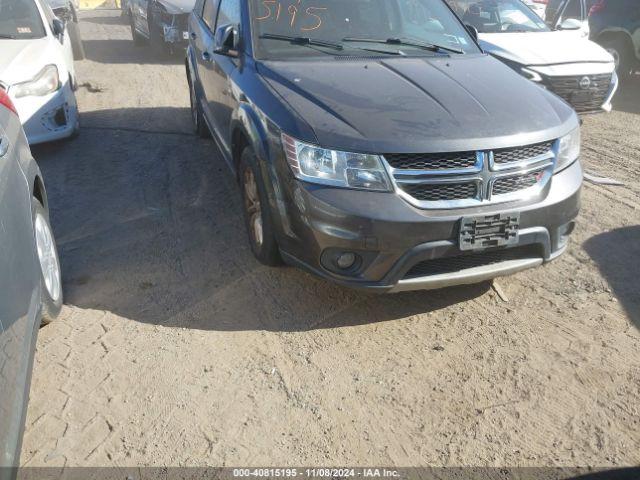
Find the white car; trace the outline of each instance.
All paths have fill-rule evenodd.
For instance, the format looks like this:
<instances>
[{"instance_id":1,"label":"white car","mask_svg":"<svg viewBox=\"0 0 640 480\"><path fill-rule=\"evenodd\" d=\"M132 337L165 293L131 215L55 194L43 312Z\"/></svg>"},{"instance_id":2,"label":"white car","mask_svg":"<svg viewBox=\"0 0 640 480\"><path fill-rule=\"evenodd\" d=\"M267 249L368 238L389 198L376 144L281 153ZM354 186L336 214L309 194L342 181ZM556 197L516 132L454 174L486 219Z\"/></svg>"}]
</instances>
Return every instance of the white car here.
<instances>
[{"instance_id":1,"label":"white car","mask_svg":"<svg viewBox=\"0 0 640 480\"><path fill-rule=\"evenodd\" d=\"M79 118L74 89L76 84L71 41L64 22L56 17L48 4L38 0L0 0L0 87L8 93L16 108L30 144L36 144L70 137L77 133L79 128Z\"/></svg>"},{"instance_id":2,"label":"white car","mask_svg":"<svg viewBox=\"0 0 640 480\"><path fill-rule=\"evenodd\" d=\"M601 47L587 38L583 31L584 25L579 19L569 18L564 20L553 30L528 7L519 0L465 0L463 22L477 30L480 44L483 49L526 77L555 93L573 106L578 113L591 113L611 110L611 101L618 85L613 57Z\"/></svg>"}]
</instances>

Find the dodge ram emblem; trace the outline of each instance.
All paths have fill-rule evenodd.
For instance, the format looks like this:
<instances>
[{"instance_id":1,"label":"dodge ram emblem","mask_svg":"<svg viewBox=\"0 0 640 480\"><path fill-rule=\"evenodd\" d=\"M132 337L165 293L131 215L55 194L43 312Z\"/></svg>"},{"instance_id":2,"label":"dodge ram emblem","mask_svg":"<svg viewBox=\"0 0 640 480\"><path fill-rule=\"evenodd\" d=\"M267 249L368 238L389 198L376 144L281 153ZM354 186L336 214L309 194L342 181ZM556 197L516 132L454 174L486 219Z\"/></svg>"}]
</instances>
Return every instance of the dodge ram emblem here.
<instances>
[{"instance_id":1,"label":"dodge ram emblem","mask_svg":"<svg viewBox=\"0 0 640 480\"><path fill-rule=\"evenodd\" d=\"M579 83L580 87L583 89L588 89L591 85L591 81L589 77L587 76L583 76L585 77L582 77Z\"/></svg>"}]
</instances>

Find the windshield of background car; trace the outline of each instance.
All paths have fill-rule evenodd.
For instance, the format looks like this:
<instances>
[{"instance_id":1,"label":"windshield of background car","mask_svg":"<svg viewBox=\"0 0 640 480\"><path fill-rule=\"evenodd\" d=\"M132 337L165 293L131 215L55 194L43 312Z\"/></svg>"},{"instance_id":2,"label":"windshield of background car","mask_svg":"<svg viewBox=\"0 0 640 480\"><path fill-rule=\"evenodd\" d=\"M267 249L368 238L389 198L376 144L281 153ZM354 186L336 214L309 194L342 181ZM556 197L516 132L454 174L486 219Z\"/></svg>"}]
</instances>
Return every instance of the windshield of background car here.
<instances>
[{"instance_id":1,"label":"windshield of background car","mask_svg":"<svg viewBox=\"0 0 640 480\"><path fill-rule=\"evenodd\" d=\"M38 8L33 0L0 0L0 39L31 39L44 37L46 34Z\"/></svg>"},{"instance_id":2,"label":"windshield of background car","mask_svg":"<svg viewBox=\"0 0 640 480\"><path fill-rule=\"evenodd\" d=\"M520 0L484 0L480 1L458 0L449 0L453 7L461 17L464 23L475 27L481 33L497 33L550 31L543 20Z\"/></svg>"},{"instance_id":3,"label":"windshield of background car","mask_svg":"<svg viewBox=\"0 0 640 480\"><path fill-rule=\"evenodd\" d=\"M405 55L435 55L439 53L405 45L344 41L345 38L371 39L378 40L394 39L417 43L435 44L459 50L465 53L479 53L480 51L464 27L442 0L249 0L252 33L256 58L287 58L293 56L314 56L326 54L351 55L364 48L393 52L400 50ZM302 37L343 45L344 50L339 53L323 46L298 44L260 37L266 34Z\"/></svg>"}]
</instances>

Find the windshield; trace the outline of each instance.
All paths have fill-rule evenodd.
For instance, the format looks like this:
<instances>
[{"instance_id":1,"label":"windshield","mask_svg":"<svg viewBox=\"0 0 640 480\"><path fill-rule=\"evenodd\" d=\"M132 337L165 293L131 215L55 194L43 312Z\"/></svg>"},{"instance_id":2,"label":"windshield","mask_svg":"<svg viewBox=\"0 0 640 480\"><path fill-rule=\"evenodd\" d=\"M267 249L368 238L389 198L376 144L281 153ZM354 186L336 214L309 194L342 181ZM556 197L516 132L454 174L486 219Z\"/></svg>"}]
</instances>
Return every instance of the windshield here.
<instances>
[{"instance_id":1,"label":"windshield","mask_svg":"<svg viewBox=\"0 0 640 480\"><path fill-rule=\"evenodd\" d=\"M474 26L481 33L527 32L550 31L544 21L527 6L519 0L449 0L452 7L460 16L464 23Z\"/></svg>"},{"instance_id":2,"label":"windshield","mask_svg":"<svg viewBox=\"0 0 640 480\"><path fill-rule=\"evenodd\" d=\"M46 33L37 7L34 0L0 0L0 39L31 39L44 37Z\"/></svg>"},{"instance_id":3,"label":"windshield","mask_svg":"<svg viewBox=\"0 0 640 480\"><path fill-rule=\"evenodd\" d=\"M463 26L442 0L249 0L255 52L257 58L284 58L293 56L340 55L364 55L367 50L378 55L387 53L395 55L430 55L470 53L478 53L479 49ZM312 42L289 42L283 39L265 38L270 36L304 37ZM427 49L419 48L421 44L436 45L444 48ZM334 46L322 45L318 42L324 42ZM370 40L364 43L357 40Z\"/></svg>"}]
</instances>

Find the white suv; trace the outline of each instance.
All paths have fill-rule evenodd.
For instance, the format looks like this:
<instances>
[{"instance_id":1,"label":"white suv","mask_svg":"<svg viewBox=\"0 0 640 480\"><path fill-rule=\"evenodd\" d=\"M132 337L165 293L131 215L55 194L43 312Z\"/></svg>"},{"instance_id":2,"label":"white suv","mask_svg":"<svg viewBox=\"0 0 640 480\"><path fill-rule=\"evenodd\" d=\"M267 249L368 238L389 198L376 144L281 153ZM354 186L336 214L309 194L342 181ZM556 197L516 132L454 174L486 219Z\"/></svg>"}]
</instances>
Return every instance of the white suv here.
<instances>
[{"instance_id":1,"label":"white suv","mask_svg":"<svg viewBox=\"0 0 640 480\"><path fill-rule=\"evenodd\" d=\"M16 107L30 144L52 141L73 136L79 130L79 118L74 91L76 84L71 39L64 22L55 16L49 5L39 0L0 0L0 88L6 91Z\"/></svg>"},{"instance_id":2,"label":"white suv","mask_svg":"<svg viewBox=\"0 0 640 480\"><path fill-rule=\"evenodd\" d=\"M578 18L564 18L552 29L526 5L519 0L448 0L456 4L455 8L465 24L477 30L480 44L484 50L502 61L524 76L557 94L573 106L578 113L591 113L611 110L611 101L618 85L613 57L601 47L587 38L588 32L584 31L585 23Z\"/></svg>"}]
</instances>

